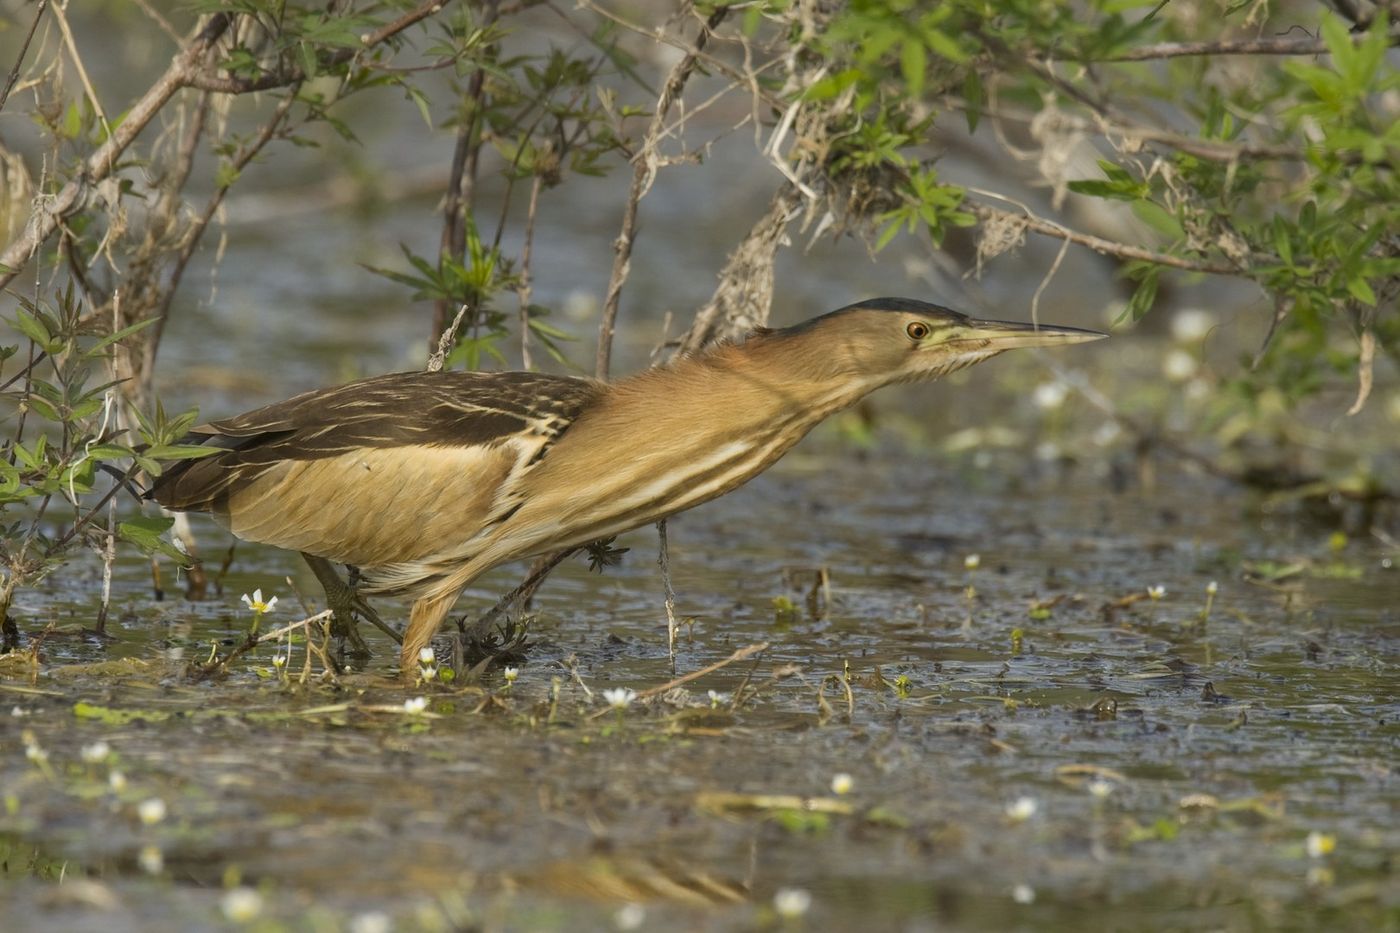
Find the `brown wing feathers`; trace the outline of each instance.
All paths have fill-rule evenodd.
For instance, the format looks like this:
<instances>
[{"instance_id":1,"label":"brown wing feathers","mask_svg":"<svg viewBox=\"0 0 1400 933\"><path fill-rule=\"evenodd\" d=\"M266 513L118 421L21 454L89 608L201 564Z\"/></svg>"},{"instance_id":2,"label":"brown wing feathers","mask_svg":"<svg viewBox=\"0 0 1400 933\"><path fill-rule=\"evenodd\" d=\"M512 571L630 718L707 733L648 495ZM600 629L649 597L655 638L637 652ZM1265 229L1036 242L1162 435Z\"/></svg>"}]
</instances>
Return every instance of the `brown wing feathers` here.
<instances>
[{"instance_id":1,"label":"brown wing feathers","mask_svg":"<svg viewBox=\"0 0 1400 933\"><path fill-rule=\"evenodd\" d=\"M186 441L227 448L222 454L172 464L153 486L149 497L174 510L217 510L229 495L280 463L333 457L358 449L382 449L409 445L454 446L492 445L526 429L556 438L601 390L602 385L591 380L531 373L417 372L381 376L330 389L312 391L263 408L195 428Z\"/></svg>"}]
</instances>

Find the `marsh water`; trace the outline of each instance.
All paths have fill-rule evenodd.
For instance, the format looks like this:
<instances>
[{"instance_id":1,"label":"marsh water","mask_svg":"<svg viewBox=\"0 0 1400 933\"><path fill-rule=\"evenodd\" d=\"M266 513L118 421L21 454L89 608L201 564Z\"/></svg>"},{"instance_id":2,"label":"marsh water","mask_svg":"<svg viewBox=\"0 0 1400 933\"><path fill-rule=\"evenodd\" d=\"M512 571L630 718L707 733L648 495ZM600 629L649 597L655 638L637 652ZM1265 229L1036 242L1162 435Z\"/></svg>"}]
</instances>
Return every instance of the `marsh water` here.
<instances>
[{"instance_id":1,"label":"marsh water","mask_svg":"<svg viewBox=\"0 0 1400 933\"><path fill-rule=\"evenodd\" d=\"M1042 384L1159 385L1167 337L1124 334L1066 354L1004 358L939 385L896 391L827 426L753 484L670 523L670 563L682 636L669 656L655 531L628 534L622 564L595 575L577 558L552 576L533 604L528 647L510 679L500 667L406 691L393 677L393 644L367 629L374 659L332 677L297 644L256 649L218 678L194 681L188 668L239 643L253 622L241 594L278 595L263 631L304 617L296 592L316 601L315 585L293 555L231 542L210 524L195 523L215 588L192 603L167 563L158 600L147 562L118 561L106 639L90 635L101 593L101 563L82 560L15 598L14 616L40 657L0 660L0 926L7 930L317 930L856 929L1397 929L1397 758L1400 735L1400 553L1340 507L1317 515L1301 504L1267 500L1159 453L1144 458L1078 393L1033 397ZM223 261L193 271L164 348L160 392L171 408L197 403L212 417L355 376L421 365L428 312L356 263L393 264L401 241L426 254L437 239L431 198L403 199L370 214L310 206L317 178L255 177L249 199L232 201ZM662 312L699 304L771 173L736 166L720 195L678 169L643 203L644 230L625 307L621 371L641 365L662 333ZM537 290L584 339L568 353L587 361L625 178L584 184L542 214ZM820 244L779 267L780 324L886 291L952 300L915 247L872 263L859 246ZM1097 327L1113 270L1086 261L1045 293L1044 319ZM1005 317L1021 317L1051 253L1031 247L977 293ZM480 611L520 578L508 567L476 583L457 609ZM406 142L377 154L392 172L413 175ZM767 647L672 689L646 693L761 644ZM1383 414L1369 423L1382 462L1395 464ZM1234 306L1212 308L1225 331L1242 326ZM624 688L643 695L615 710L603 694Z\"/></svg>"}]
</instances>

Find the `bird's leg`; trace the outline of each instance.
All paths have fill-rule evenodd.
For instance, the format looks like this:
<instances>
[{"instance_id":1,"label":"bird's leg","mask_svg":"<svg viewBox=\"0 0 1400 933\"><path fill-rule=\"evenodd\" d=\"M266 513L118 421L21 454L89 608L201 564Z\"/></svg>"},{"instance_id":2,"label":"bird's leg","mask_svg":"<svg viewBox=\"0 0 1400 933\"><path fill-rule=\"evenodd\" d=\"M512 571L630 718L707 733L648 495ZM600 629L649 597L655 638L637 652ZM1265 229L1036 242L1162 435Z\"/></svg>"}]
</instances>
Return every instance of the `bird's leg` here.
<instances>
[{"instance_id":1,"label":"bird's leg","mask_svg":"<svg viewBox=\"0 0 1400 933\"><path fill-rule=\"evenodd\" d=\"M410 682L415 682L418 672L420 652L427 647L445 619L460 592L456 588L444 592L418 599L411 607L409 623L403 637L400 664L400 676Z\"/></svg>"},{"instance_id":2,"label":"bird's leg","mask_svg":"<svg viewBox=\"0 0 1400 933\"><path fill-rule=\"evenodd\" d=\"M326 594L328 608L333 612L331 635L345 639L349 646L349 652L354 657L366 658L372 655L357 627L354 616L356 612L397 641L402 640L356 592L355 588L342 581L330 562L324 558L303 552L302 556L318 580Z\"/></svg>"}]
</instances>

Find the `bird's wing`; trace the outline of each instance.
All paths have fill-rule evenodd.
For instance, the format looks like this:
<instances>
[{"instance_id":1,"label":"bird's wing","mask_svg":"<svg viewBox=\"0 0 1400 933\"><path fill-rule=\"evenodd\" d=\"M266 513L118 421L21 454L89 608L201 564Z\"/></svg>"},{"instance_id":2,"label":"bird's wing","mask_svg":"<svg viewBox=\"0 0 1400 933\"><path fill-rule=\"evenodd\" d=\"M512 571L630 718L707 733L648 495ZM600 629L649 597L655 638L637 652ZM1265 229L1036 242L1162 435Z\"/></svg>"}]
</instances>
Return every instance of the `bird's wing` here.
<instances>
[{"instance_id":1,"label":"bird's wing","mask_svg":"<svg viewBox=\"0 0 1400 933\"><path fill-rule=\"evenodd\" d=\"M352 493L344 502L353 506L355 490L377 483L396 483L413 477L395 478L396 449L406 455L426 450L446 470L455 466L469 473L477 457L518 437L542 440L534 456L539 457L603 388L594 380L532 373L414 372L387 375L304 394L248 413L196 427L185 441L223 448L220 454L171 464L153 486L149 496L170 509L227 513L230 497L243 493L259 481L276 479L297 464L303 474L317 461L351 462L355 454L374 453L378 476L342 474L329 462L314 470L321 484L340 484ZM365 493L366 504L375 497Z\"/></svg>"}]
</instances>

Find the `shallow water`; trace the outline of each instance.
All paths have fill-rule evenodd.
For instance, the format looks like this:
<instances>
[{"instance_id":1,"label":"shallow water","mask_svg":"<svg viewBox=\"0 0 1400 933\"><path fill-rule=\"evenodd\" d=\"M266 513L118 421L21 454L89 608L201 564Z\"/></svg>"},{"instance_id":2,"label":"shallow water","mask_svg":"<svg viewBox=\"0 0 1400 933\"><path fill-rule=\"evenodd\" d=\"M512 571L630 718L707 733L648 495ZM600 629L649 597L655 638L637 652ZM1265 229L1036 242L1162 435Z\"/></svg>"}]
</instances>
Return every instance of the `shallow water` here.
<instances>
[{"instance_id":1,"label":"shallow water","mask_svg":"<svg viewBox=\"0 0 1400 933\"><path fill-rule=\"evenodd\" d=\"M298 929L343 928L382 912L406 928L613 929L641 905L644 926L730 929L779 924L773 896L786 887L809 892L812 928L1077 928L1090 910L1100 927L1245 929L1274 924L1380 929L1395 923L1395 777L1400 576L1366 540L1333 550L1325 533L1279 517L1263 520L1229 488L1182 477L1152 495L1107 493L1089 468L1045 469L1011 485L1009 463L973 473L906 455L887 465L823 449L821 439L740 492L672 522L672 559L681 616L694 617L674 665L683 674L766 640L769 650L618 715L596 696L607 687L649 688L670 680L652 532L633 533L623 565L598 577L571 565L540 592L531 633L537 643L511 686L495 671L473 687L428 687L426 714L403 712L404 692L388 680L388 639L369 635L380 657L336 685L286 686L271 676L270 650L245 657L221 683L188 683L181 664L247 627L232 595L255 585L287 595L274 579L293 565L286 555L241 546L223 599L199 608L139 598L139 568L125 568L114 643L54 642L37 677L13 670L0 686L11 709L0 768L9 803L4 829L7 928L217 928L226 890L244 884L260 893L262 917ZM1263 559L1310 568L1278 585L1246 582L1246 568ZM817 567L830 570L831 606L813 615L805 597ZM38 615L65 618L64 600L89 584L57 585ZM113 749L111 762L83 764L79 749L100 739ZM49 775L26 758L21 730L48 753ZM137 864L144 846L159 847L164 867L152 875ZM156 796L168 815L143 826L138 805ZM1211 579L1220 584L1208 620L1199 620ZM77 664L130 657L129 670ZM1115 605L1160 584L1164 597ZM836 773L852 776L849 794L832 793ZM113 768L127 776L120 793L107 785Z\"/></svg>"}]
</instances>

